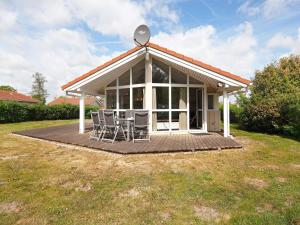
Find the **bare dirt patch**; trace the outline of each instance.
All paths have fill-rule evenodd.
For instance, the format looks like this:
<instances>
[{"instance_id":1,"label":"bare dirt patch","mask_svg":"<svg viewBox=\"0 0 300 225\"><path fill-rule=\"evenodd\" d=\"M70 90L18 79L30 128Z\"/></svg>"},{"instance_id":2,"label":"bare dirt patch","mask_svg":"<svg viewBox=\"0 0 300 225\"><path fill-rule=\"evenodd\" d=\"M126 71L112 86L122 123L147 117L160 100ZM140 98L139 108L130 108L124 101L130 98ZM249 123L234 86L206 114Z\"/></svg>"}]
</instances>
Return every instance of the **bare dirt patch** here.
<instances>
[{"instance_id":1,"label":"bare dirt patch","mask_svg":"<svg viewBox=\"0 0 300 225\"><path fill-rule=\"evenodd\" d=\"M292 167L296 169L300 169L300 164L291 164Z\"/></svg>"},{"instance_id":2,"label":"bare dirt patch","mask_svg":"<svg viewBox=\"0 0 300 225\"><path fill-rule=\"evenodd\" d=\"M276 181L281 182L279 183L284 183L288 180L284 177L276 177Z\"/></svg>"},{"instance_id":3,"label":"bare dirt patch","mask_svg":"<svg viewBox=\"0 0 300 225\"><path fill-rule=\"evenodd\" d=\"M261 179L255 178L245 178L245 183L257 189L261 189L265 188L269 186L267 182Z\"/></svg>"},{"instance_id":4,"label":"bare dirt patch","mask_svg":"<svg viewBox=\"0 0 300 225\"><path fill-rule=\"evenodd\" d=\"M91 185L88 183L84 184L80 184L77 188L76 186L75 191L81 191L86 192L90 190L91 190Z\"/></svg>"},{"instance_id":5,"label":"bare dirt patch","mask_svg":"<svg viewBox=\"0 0 300 225\"><path fill-rule=\"evenodd\" d=\"M19 213L21 210L21 203L16 201L12 201L14 202L4 203L0 203L0 213Z\"/></svg>"},{"instance_id":6,"label":"bare dirt patch","mask_svg":"<svg viewBox=\"0 0 300 225\"><path fill-rule=\"evenodd\" d=\"M264 213L270 211L274 210L273 209L273 205L268 203L266 203L260 206L256 207L256 211L259 213Z\"/></svg>"},{"instance_id":7,"label":"bare dirt patch","mask_svg":"<svg viewBox=\"0 0 300 225\"><path fill-rule=\"evenodd\" d=\"M27 154L23 154L19 155L14 155L8 156L2 155L0 156L0 160L5 160L3 161L8 160L13 160L18 159L18 158L27 156Z\"/></svg>"},{"instance_id":8,"label":"bare dirt patch","mask_svg":"<svg viewBox=\"0 0 300 225\"><path fill-rule=\"evenodd\" d=\"M227 220L231 217L227 214L221 213L217 210L213 208L205 206L194 206L194 209L196 216L200 218L205 221L213 221L218 222L222 220L226 221Z\"/></svg>"},{"instance_id":9,"label":"bare dirt patch","mask_svg":"<svg viewBox=\"0 0 300 225\"><path fill-rule=\"evenodd\" d=\"M134 198L139 196L140 195L140 191L135 188L133 188L129 190L120 194L119 196L124 197L132 197Z\"/></svg>"},{"instance_id":10,"label":"bare dirt patch","mask_svg":"<svg viewBox=\"0 0 300 225\"><path fill-rule=\"evenodd\" d=\"M164 221L166 221L170 219L171 218L171 214L168 212L162 212L160 215L161 219Z\"/></svg>"}]
</instances>

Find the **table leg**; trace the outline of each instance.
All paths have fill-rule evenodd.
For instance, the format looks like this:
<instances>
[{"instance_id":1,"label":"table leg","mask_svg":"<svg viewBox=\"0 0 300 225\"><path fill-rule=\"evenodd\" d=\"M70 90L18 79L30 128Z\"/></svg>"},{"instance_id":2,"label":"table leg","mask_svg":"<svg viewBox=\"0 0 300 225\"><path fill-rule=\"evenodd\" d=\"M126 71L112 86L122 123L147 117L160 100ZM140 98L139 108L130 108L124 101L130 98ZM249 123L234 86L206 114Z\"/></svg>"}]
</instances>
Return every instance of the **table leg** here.
<instances>
[{"instance_id":1,"label":"table leg","mask_svg":"<svg viewBox=\"0 0 300 225\"><path fill-rule=\"evenodd\" d=\"M127 141L130 141L130 122L128 119L127 124Z\"/></svg>"}]
</instances>

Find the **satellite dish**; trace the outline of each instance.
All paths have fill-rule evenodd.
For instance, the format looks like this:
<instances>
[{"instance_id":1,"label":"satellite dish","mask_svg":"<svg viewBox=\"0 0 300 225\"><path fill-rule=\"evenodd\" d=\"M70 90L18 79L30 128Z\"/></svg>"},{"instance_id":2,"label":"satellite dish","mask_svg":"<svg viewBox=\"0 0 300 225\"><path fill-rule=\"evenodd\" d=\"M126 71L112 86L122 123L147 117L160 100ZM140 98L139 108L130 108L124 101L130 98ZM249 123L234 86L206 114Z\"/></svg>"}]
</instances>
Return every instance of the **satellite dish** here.
<instances>
[{"instance_id":1,"label":"satellite dish","mask_svg":"<svg viewBox=\"0 0 300 225\"><path fill-rule=\"evenodd\" d=\"M134 41L137 46L144 46L148 43L150 39L150 34L151 36L148 26L144 25L141 25L137 27L134 33Z\"/></svg>"}]
</instances>

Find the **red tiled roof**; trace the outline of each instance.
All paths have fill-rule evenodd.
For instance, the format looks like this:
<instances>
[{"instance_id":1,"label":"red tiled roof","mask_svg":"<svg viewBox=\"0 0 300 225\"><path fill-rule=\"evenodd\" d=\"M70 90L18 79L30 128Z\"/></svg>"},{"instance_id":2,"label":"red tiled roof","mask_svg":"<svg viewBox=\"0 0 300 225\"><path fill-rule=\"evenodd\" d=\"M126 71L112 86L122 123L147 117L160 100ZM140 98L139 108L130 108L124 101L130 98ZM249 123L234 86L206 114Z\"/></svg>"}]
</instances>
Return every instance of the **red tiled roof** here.
<instances>
[{"instance_id":1,"label":"red tiled roof","mask_svg":"<svg viewBox=\"0 0 300 225\"><path fill-rule=\"evenodd\" d=\"M160 46L153 43L149 43L148 46L152 48L168 54L172 56L180 59L193 64L201 67L224 76L240 82L244 84L249 85L251 81L247 79L245 79L239 76L210 65L202 62L198 60L188 57L184 55ZM120 60L137 51L142 48L140 47L136 47L116 57L105 63L86 73L78 77L64 85L62 87L63 90L72 85L99 71L112 64L119 60Z\"/></svg>"},{"instance_id":2,"label":"red tiled roof","mask_svg":"<svg viewBox=\"0 0 300 225\"><path fill-rule=\"evenodd\" d=\"M79 101L80 99L76 97L59 97L48 103L48 105L55 105L64 104L79 105ZM86 97L85 100L85 105L94 105L95 101L96 101L94 97Z\"/></svg>"},{"instance_id":3,"label":"red tiled roof","mask_svg":"<svg viewBox=\"0 0 300 225\"><path fill-rule=\"evenodd\" d=\"M9 101L25 102L28 103L39 103L40 101L31 97L17 92L9 91L4 91L0 90L0 100Z\"/></svg>"}]
</instances>

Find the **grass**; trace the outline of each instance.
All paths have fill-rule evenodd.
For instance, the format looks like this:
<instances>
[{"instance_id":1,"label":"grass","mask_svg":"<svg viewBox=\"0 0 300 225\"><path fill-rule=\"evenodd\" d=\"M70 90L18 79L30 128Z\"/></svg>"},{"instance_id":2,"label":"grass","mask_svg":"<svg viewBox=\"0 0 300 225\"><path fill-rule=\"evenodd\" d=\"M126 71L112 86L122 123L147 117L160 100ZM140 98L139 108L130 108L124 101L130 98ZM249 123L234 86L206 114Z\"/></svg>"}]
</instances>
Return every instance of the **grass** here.
<instances>
[{"instance_id":1,"label":"grass","mask_svg":"<svg viewBox=\"0 0 300 225\"><path fill-rule=\"evenodd\" d=\"M101 152L87 151L83 149L57 145L47 142L29 139L10 134L11 131L50 126L76 122L74 121L42 121L0 125L0 224L189 224L300 224L300 142L278 136L242 131L233 126L232 131L240 142L245 146L245 150L230 150L207 152L149 155L137 155L123 156Z\"/></svg>"}]
</instances>

